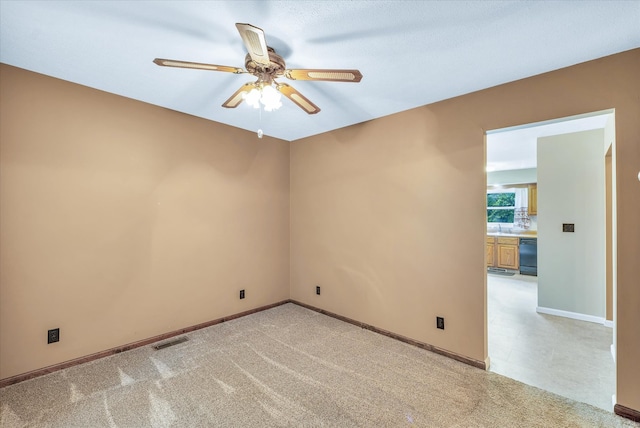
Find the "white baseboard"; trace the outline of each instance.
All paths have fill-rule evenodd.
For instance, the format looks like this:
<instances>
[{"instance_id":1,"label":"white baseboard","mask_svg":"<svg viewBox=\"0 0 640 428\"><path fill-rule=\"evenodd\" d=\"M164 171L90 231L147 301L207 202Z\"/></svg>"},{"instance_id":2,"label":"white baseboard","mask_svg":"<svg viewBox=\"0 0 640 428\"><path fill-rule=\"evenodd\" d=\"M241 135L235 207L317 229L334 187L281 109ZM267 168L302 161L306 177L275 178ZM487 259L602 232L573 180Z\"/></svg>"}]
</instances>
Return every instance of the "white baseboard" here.
<instances>
[{"instance_id":1,"label":"white baseboard","mask_svg":"<svg viewBox=\"0 0 640 428\"><path fill-rule=\"evenodd\" d=\"M617 403L616 398L616 394L613 394L612 397L612 403L614 407L615 407L615 406Z\"/></svg>"},{"instance_id":2,"label":"white baseboard","mask_svg":"<svg viewBox=\"0 0 640 428\"><path fill-rule=\"evenodd\" d=\"M601 324L605 324L605 319L602 317L600 317L584 314L561 310L551 308L541 307L536 307L536 312L551 315L564 317L578 320L596 323Z\"/></svg>"},{"instance_id":3,"label":"white baseboard","mask_svg":"<svg viewBox=\"0 0 640 428\"><path fill-rule=\"evenodd\" d=\"M604 323L603 323L605 327L613 328L614 326L614 325L613 321L607 320L605 319Z\"/></svg>"},{"instance_id":4,"label":"white baseboard","mask_svg":"<svg viewBox=\"0 0 640 428\"><path fill-rule=\"evenodd\" d=\"M613 358L614 362L616 361L616 350L614 346L614 344L611 344L610 350Z\"/></svg>"}]
</instances>

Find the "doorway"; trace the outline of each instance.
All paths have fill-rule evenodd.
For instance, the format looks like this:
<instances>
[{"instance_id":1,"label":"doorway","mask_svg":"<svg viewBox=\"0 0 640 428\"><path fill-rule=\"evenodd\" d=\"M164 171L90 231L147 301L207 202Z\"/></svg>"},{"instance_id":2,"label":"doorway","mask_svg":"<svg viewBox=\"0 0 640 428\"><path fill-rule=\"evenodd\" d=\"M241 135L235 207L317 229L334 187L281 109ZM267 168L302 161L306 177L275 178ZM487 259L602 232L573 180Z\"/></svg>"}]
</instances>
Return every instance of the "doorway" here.
<instances>
[{"instance_id":1,"label":"doorway","mask_svg":"<svg viewBox=\"0 0 640 428\"><path fill-rule=\"evenodd\" d=\"M539 276L522 275L518 269L509 269L505 272L490 272L487 276L487 306L488 348L492 371L575 400L588 403L609 411L613 410L615 388L614 331L615 305L615 254L615 155L614 112L610 110L573 117L487 132L487 189L511 189L523 187L539 197L537 206L527 223L501 224L497 236L522 238L526 234L539 240ZM602 274L597 280L598 291L576 289L576 278L564 278L554 273L559 261L556 255L551 254L558 245L570 245L585 236L585 225L594 220L581 217L580 209L572 213L571 196L556 194L561 187L553 181L562 179L562 174L574 175L571 165L578 147L576 159L585 156L583 146L573 146L571 141L563 142L566 135L572 135L574 140L587 136L600 139L598 154L602 179L599 189L579 181L575 193L586 192L588 199L598 199L602 223L595 226L603 236L602 257L589 253L569 252L569 259L563 262L565 271L570 264L600 263ZM579 231L563 235L562 226L566 221ZM567 212L554 198L569 200ZM493 229L488 217L487 229L489 241ZM538 166L539 138L543 163ZM566 153L554 153L554 149L562 150L566 143ZM575 165L576 170L585 169L585 165ZM585 294L594 298L585 303ZM500 233L506 228L509 233Z\"/></svg>"}]
</instances>

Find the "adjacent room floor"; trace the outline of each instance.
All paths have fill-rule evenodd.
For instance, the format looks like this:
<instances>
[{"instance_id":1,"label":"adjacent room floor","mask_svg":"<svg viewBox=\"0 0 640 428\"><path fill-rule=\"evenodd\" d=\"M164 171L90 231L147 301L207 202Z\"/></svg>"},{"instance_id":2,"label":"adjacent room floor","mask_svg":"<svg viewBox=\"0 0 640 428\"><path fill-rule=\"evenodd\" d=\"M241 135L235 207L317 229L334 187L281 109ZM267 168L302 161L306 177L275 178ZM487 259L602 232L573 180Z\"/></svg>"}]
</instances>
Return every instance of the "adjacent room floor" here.
<instances>
[{"instance_id":1,"label":"adjacent room floor","mask_svg":"<svg viewBox=\"0 0 640 428\"><path fill-rule=\"evenodd\" d=\"M537 313L537 277L519 275L505 276L489 274L487 283L488 295L488 320L489 354L491 361L491 371L575 400L590 404L609 411L613 411L612 396L615 392L615 364L611 351L613 329L599 324Z\"/></svg>"}]
</instances>

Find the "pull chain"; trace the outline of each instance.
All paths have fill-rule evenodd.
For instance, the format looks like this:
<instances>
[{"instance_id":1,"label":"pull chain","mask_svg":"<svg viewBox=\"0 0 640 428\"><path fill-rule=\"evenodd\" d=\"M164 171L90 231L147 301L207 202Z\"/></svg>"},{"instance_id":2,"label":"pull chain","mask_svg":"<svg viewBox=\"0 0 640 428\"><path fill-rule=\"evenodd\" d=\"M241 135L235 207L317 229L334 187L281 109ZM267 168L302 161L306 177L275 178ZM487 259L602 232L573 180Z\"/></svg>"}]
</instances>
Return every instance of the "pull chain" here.
<instances>
[{"instance_id":1,"label":"pull chain","mask_svg":"<svg viewBox=\"0 0 640 428\"><path fill-rule=\"evenodd\" d=\"M262 109L260 105L258 109L259 111L259 128L257 132L257 137L261 139L263 136L263 131L261 128L261 113Z\"/></svg>"}]
</instances>

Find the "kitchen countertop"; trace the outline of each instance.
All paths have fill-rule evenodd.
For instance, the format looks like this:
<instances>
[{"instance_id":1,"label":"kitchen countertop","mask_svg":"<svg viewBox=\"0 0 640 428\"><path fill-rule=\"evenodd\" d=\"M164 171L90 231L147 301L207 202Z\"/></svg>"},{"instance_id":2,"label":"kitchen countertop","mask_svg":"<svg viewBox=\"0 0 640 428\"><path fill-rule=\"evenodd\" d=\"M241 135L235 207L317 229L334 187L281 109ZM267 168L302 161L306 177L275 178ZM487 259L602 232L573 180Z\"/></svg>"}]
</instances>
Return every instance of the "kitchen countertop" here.
<instances>
[{"instance_id":1,"label":"kitchen countertop","mask_svg":"<svg viewBox=\"0 0 640 428\"><path fill-rule=\"evenodd\" d=\"M501 232L487 232L487 236L496 237L506 237L533 238L537 238L537 231L533 230L525 230L521 231Z\"/></svg>"}]
</instances>

